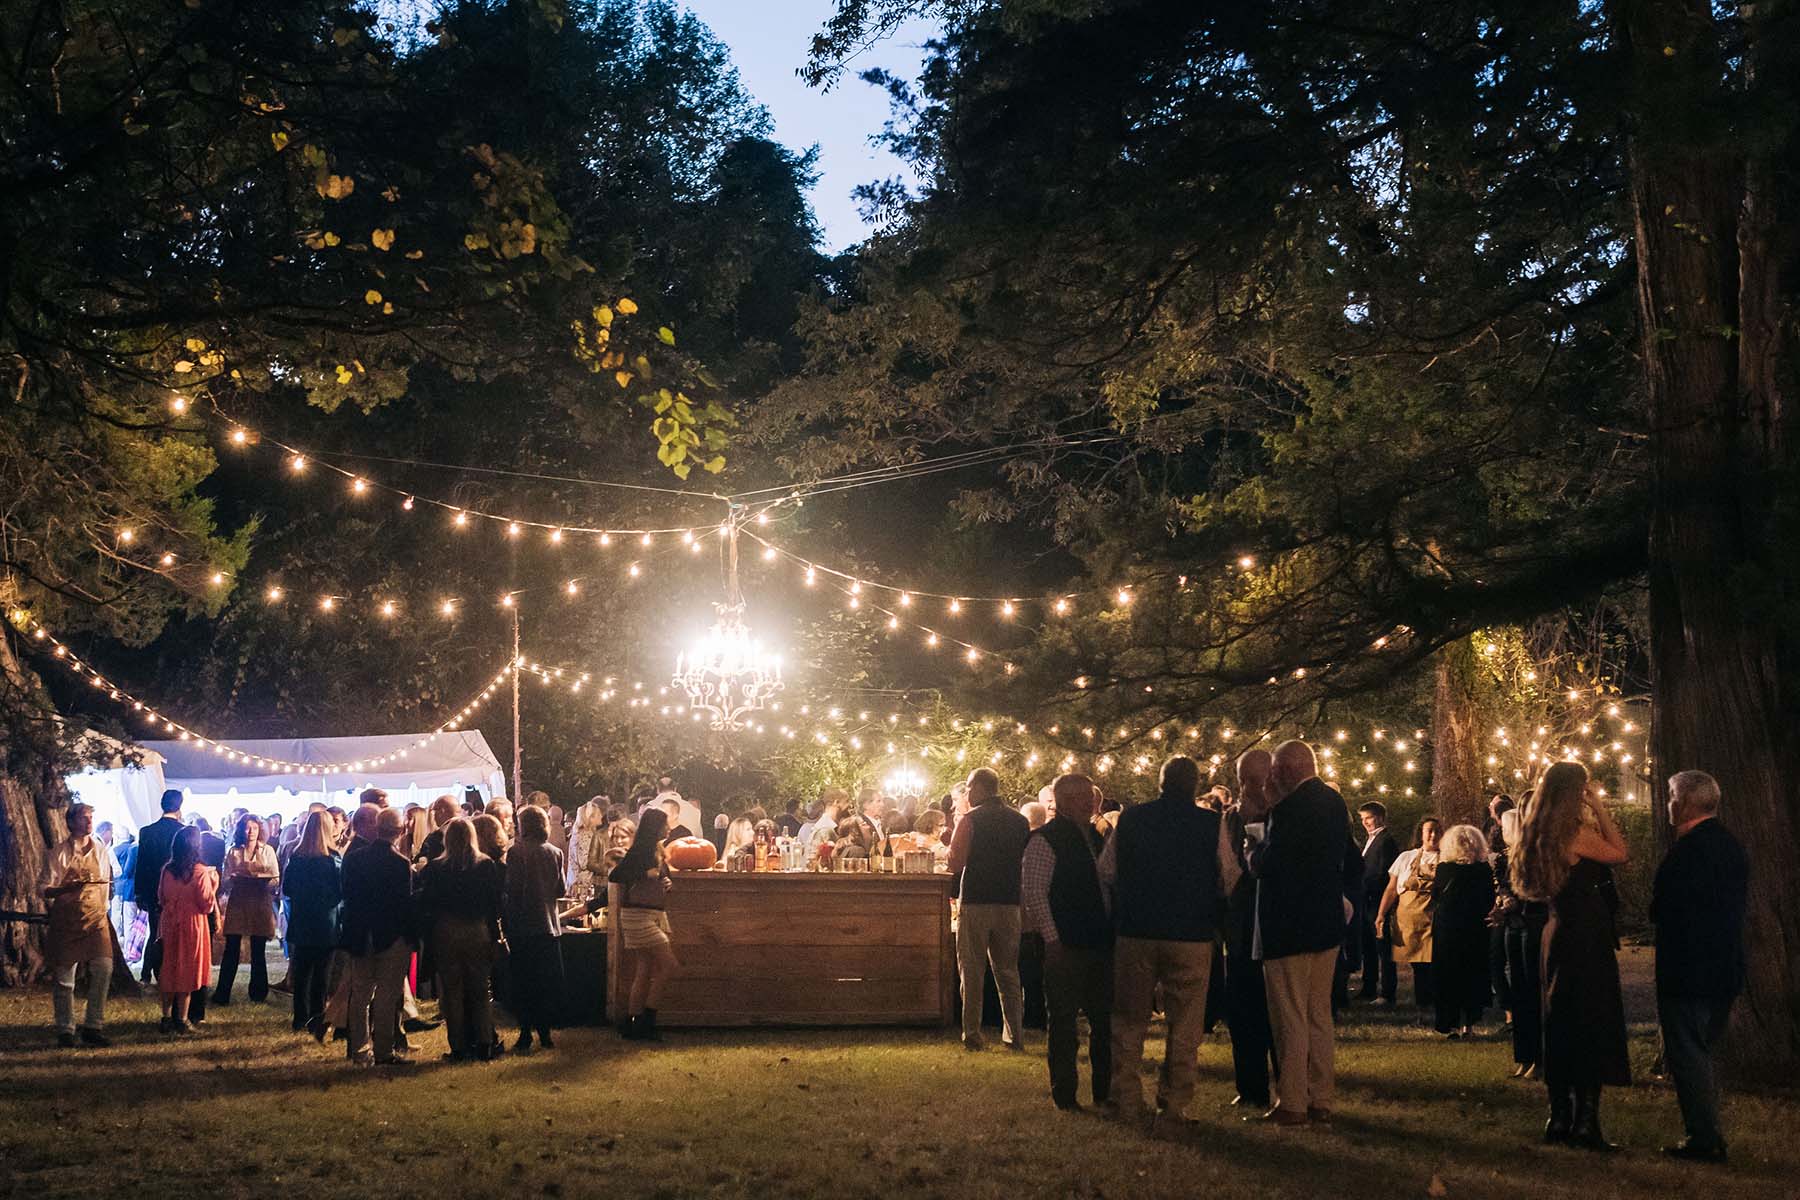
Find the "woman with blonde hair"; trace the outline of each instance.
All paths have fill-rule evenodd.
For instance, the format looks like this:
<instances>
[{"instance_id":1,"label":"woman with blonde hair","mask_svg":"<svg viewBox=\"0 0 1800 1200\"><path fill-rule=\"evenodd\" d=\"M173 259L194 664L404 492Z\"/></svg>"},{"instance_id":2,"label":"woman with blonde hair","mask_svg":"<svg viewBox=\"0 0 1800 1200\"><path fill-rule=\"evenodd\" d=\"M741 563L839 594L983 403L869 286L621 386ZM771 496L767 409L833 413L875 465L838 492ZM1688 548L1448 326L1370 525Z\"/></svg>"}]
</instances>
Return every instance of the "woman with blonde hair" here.
<instances>
[{"instance_id":1,"label":"woman with blonde hair","mask_svg":"<svg viewBox=\"0 0 1800 1200\"><path fill-rule=\"evenodd\" d=\"M755 824L747 817L738 817L730 822L725 835L721 855L721 862L728 864L732 855L739 849L752 848L755 840Z\"/></svg>"},{"instance_id":2,"label":"woman with blonde hair","mask_svg":"<svg viewBox=\"0 0 1800 1200\"><path fill-rule=\"evenodd\" d=\"M473 821L458 816L444 827L444 852L425 866L419 874L419 904L432 945L449 1045L448 1061L488 1060L494 1056L495 1039L490 1002L489 977L501 943L502 872L495 858L478 848L478 832L483 821L499 825L484 814Z\"/></svg>"},{"instance_id":3,"label":"woman with blonde hair","mask_svg":"<svg viewBox=\"0 0 1800 1200\"><path fill-rule=\"evenodd\" d=\"M1543 931L1542 976L1543 1073L1548 1088L1550 1113L1544 1139L1602 1151L1616 1148L1603 1137L1599 1120L1600 1091L1603 1085L1626 1086L1630 1082L1623 1001L1616 956L1614 867L1628 860L1627 846L1581 763L1561 762L1548 767L1527 804L1510 864L1514 890L1523 898L1547 901L1550 915Z\"/></svg>"},{"instance_id":4,"label":"woman with blonde hair","mask_svg":"<svg viewBox=\"0 0 1800 1200\"><path fill-rule=\"evenodd\" d=\"M293 999L293 1030L311 1032L314 1037L323 1040L326 985L330 956L339 939L342 894L341 883L341 860L330 840L330 815L321 809L307 813L283 880L288 906L289 952Z\"/></svg>"},{"instance_id":5,"label":"woman with blonde hair","mask_svg":"<svg viewBox=\"0 0 1800 1200\"><path fill-rule=\"evenodd\" d=\"M1431 936L1437 1032L1451 1038L1468 1037L1490 1000L1487 950L1489 942L1487 919L1494 906L1495 889L1485 836L1474 825L1455 825L1442 836L1431 902Z\"/></svg>"}]
</instances>

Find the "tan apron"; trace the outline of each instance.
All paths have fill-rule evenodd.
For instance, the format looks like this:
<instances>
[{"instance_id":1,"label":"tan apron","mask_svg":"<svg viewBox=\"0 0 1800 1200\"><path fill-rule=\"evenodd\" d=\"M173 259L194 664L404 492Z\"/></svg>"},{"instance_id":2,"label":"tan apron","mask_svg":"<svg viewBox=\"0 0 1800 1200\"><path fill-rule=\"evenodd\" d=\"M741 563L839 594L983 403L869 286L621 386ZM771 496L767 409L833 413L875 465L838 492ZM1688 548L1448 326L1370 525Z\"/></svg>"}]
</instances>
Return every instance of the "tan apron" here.
<instances>
[{"instance_id":1,"label":"tan apron","mask_svg":"<svg viewBox=\"0 0 1800 1200\"><path fill-rule=\"evenodd\" d=\"M1393 921L1394 958L1397 963L1430 963L1432 959L1432 916L1430 911L1431 897L1430 889L1435 875L1435 864L1430 875L1421 868L1425 858L1420 854L1415 859L1406 883L1406 890L1398 895Z\"/></svg>"},{"instance_id":2,"label":"tan apron","mask_svg":"<svg viewBox=\"0 0 1800 1200\"><path fill-rule=\"evenodd\" d=\"M106 880L92 877L99 875L97 861L82 872L91 878L78 891L58 896L50 904L47 946L47 957L52 968L104 958L110 959L112 954L112 934L108 914L110 888ZM95 850L90 846L89 857L91 861Z\"/></svg>"}]
</instances>

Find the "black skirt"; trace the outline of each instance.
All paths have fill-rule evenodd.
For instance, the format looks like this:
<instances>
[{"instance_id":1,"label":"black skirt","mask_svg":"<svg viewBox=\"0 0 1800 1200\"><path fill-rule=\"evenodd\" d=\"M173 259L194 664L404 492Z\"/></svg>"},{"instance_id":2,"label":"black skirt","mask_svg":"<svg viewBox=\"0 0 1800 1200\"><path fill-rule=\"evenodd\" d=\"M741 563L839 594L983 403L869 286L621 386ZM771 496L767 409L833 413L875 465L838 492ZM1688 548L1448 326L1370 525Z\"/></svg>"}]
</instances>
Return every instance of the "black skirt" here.
<instances>
[{"instance_id":1,"label":"black skirt","mask_svg":"<svg viewBox=\"0 0 1800 1200\"><path fill-rule=\"evenodd\" d=\"M1625 1015L1617 960L1614 921L1614 890L1610 868L1584 859L1572 867L1566 884L1550 903L1550 914L1542 938L1542 1019L1544 1046L1543 1066L1546 1083L1553 1087L1629 1086L1630 1078Z\"/></svg>"}]
</instances>

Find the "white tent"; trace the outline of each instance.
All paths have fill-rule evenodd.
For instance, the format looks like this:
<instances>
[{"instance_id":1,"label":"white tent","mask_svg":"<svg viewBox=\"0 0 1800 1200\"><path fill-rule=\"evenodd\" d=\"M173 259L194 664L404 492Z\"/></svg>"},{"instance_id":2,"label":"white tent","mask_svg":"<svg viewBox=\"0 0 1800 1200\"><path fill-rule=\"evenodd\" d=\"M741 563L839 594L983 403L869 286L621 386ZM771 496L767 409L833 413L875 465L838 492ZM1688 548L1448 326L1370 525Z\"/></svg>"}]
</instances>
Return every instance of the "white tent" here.
<instances>
[{"instance_id":1,"label":"white tent","mask_svg":"<svg viewBox=\"0 0 1800 1200\"><path fill-rule=\"evenodd\" d=\"M297 739L235 740L219 744L239 755L319 765L366 762L386 755L390 760L380 766L322 774L289 769L261 770L189 741L151 741L142 744L161 755L167 786L184 790L184 811L206 816L215 823L234 807L246 807L259 814L278 812L290 818L312 801L349 808L360 790L373 786L388 792L390 805L425 804L438 795L449 793L460 799L463 788L477 788L485 798L505 794L505 780L498 760L479 731L464 730L439 734L422 746L415 746L423 734Z\"/></svg>"},{"instance_id":2,"label":"white tent","mask_svg":"<svg viewBox=\"0 0 1800 1200\"><path fill-rule=\"evenodd\" d=\"M160 814L159 798L165 788L163 755L147 746L131 753L126 744L91 730L84 733L77 751L89 764L85 769L65 777L65 784L76 799L93 807L95 823L110 822L122 832L133 831L157 819ZM137 759L134 766L128 759Z\"/></svg>"}]
</instances>

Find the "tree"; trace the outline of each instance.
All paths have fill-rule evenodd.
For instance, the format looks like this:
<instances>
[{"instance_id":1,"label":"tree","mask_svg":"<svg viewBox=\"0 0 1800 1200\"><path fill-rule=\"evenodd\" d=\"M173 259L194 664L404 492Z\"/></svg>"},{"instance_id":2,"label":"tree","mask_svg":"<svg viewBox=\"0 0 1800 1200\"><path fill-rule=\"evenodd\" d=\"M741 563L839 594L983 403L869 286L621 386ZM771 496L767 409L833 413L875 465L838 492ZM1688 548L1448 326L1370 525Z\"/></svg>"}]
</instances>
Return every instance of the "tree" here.
<instances>
[{"instance_id":1,"label":"tree","mask_svg":"<svg viewBox=\"0 0 1800 1200\"><path fill-rule=\"evenodd\" d=\"M256 463L256 430L292 436L341 408L370 414L407 403L415 420L449 396L472 405L475 387L521 386L553 360L557 402L520 404L521 423L544 439L580 422L612 444L652 448L673 473L721 469L730 415L666 321L638 319L622 279L642 264L618 252L631 233L594 208L600 160L550 153L535 92L510 89L519 60L535 84L554 79L530 54L552 62L576 41L590 51L617 37L638 56L673 45L704 51L681 72L661 71L664 96L641 109L636 131L584 113L615 147L637 137L719 133L719 118L655 122L651 110L685 87L721 97L743 137L764 127L691 20L657 4L644 17L668 35L652 45L626 3L582 7L590 22L569 22L561 5L457 4L433 28L392 32L366 11L325 2L265 5L46 3L12 5L0 20L7 94L0 126L0 357L11 367L0 426L0 470L9 500L0 517L0 596L11 630L44 624L72 637L145 646L176 616L217 616L246 571L263 515L250 488L219 488L214 447ZM27 669L0 706L10 780L51 780L79 723L60 725ZM0 836L49 838L54 795L35 785L35 811L8 786ZM256 641L234 648L237 669L217 672L227 701L255 677ZM457 42L457 30L499 33L486 59ZM425 711L455 682L439 680L399 705ZM475 80L507 102L473 111L462 104ZM516 448L516 432L493 422L486 438ZM679 165L707 175L713 155Z\"/></svg>"},{"instance_id":2,"label":"tree","mask_svg":"<svg viewBox=\"0 0 1800 1200\"><path fill-rule=\"evenodd\" d=\"M802 471L1001 441L1039 446L963 504L969 516L1051 527L1100 580L1146 576L1130 613L1052 633L1026 684L1059 705L1098 695L1136 717L1132 738L1272 679L1291 695L1347 695L1419 664L1476 629L1546 615L1649 573L1660 771L1707 763L1734 799L1726 820L1752 836L1767 862L1751 906L1752 982L1733 1037L1767 1071L1800 1060L1800 979L1785 946L1800 917L1781 883L1800 863L1785 727L1794 717L1791 622L1749 616L1792 612L1792 566L1780 552L1794 506L1786 392L1794 370L1795 7L1648 0L1604 6L1445 4L1012 3L983 6L853 0L815 42L814 71L827 78L856 41L913 12L939 15L946 32L919 82L885 80L899 110L893 138L926 180L863 260L853 299L809 314L809 375L781 389L758 419Z\"/></svg>"}]
</instances>

